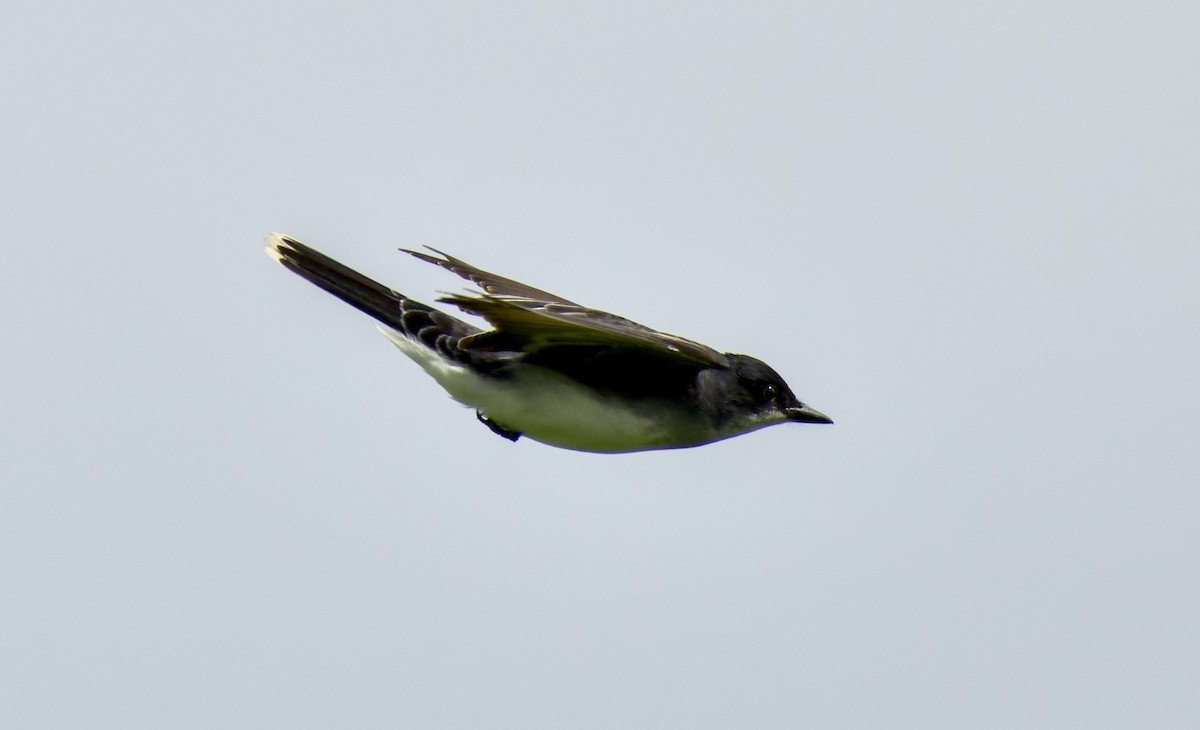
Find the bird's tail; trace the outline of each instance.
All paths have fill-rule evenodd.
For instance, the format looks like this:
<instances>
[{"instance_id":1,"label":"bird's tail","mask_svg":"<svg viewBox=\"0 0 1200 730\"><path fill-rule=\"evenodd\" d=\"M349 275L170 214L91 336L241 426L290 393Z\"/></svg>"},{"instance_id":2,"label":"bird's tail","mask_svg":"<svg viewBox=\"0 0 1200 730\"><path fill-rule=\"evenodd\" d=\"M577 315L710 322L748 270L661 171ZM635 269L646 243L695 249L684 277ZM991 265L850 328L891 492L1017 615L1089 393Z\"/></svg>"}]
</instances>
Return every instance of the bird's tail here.
<instances>
[{"instance_id":1,"label":"bird's tail","mask_svg":"<svg viewBox=\"0 0 1200 730\"><path fill-rule=\"evenodd\" d=\"M353 270L291 237L273 232L266 239L266 253L286 268L377 320L388 328L399 332L445 354L455 353L457 341L466 336L479 332L477 328L409 298Z\"/></svg>"},{"instance_id":2,"label":"bird's tail","mask_svg":"<svg viewBox=\"0 0 1200 730\"><path fill-rule=\"evenodd\" d=\"M407 298L393 290L347 267L294 239L280 233L272 233L267 238L266 252L281 265L388 326L403 331L407 329L404 324L402 305Z\"/></svg>"}]
</instances>

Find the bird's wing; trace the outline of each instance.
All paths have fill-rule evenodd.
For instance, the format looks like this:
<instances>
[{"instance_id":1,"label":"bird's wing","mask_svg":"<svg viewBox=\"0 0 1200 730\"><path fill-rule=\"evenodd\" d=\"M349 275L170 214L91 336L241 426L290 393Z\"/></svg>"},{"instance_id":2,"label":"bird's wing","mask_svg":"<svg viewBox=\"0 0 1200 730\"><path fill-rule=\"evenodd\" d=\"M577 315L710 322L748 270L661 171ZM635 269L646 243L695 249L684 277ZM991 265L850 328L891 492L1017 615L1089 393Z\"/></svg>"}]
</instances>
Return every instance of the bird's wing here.
<instances>
[{"instance_id":1,"label":"bird's wing","mask_svg":"<svg viewBox=\"0 0 1200 730\"><path fill-rule=\"evenodd\" d=\"M463 261L431 247L426 247L443 258L407 249L399 249L425 262L434 264L478 285L490 295L516 297L545 302L551 302L577 306L572 302L556 295L492 273L481 270Z\"/></svg>"},{"instance_id":2,"label":"bird's wing","mask_svg":"<svg viewBox=\"0 0 1200 730\"><path fill-rule=\"evenodd\" d=\"M508 296L504 297L486 294L477 296L465 295L451 295L438 300L456 306L462 310L482 317L493 325L494 329L463 338L458 345L464 349L490 351L507 350L533 353L550 347L577 346L604 346L635 349L705 367L729 367L728 359L714 349L681 337L657 331L615 315L577 305Z\"/></svg>"},{"instance_id":3,"label":"bird's wing","mask_svg":"<svg viewBox=\"0 0 1200 730\"><path fill-rule=\"evenodd\" d=\"M512 351L532 353L552 347L575 346L602 346L631 348L694 365L725 368L730 365L726 356L712 348L678 336L661 332L616 315L582 306L566 299L510 279L489 273L434 249L443 259L422 253L404 250L420 259L435 264L479 285L487 293L480 295L449 295L438 300L487 319L495 329L468 336L459 342L461 349L478 351Z\"/></svg>"}]
</instances>

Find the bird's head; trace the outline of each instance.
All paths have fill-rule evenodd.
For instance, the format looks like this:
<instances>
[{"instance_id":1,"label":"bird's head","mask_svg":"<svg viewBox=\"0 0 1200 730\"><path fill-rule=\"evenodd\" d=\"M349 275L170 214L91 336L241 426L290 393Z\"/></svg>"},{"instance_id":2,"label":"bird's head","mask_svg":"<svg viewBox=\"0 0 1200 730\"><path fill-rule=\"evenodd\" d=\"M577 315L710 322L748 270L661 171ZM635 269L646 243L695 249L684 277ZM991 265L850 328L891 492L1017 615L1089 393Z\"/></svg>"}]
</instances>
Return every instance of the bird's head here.
<instances>
[{"instance_id":1,"label":"bird's head","mask_svg":"<svg viewBox=\"0 0 1200 730\"><path fill-rule=\"evenodd\" d=\"M800 401L777 372L765 363L753 357L726 353L731 366L726 369L711 369L701 372L697 382L697 394L702 410L714 418L719 428L732 436L775 424L788 422L833 424L830 418Z\"/></svg>"}]
</instances>

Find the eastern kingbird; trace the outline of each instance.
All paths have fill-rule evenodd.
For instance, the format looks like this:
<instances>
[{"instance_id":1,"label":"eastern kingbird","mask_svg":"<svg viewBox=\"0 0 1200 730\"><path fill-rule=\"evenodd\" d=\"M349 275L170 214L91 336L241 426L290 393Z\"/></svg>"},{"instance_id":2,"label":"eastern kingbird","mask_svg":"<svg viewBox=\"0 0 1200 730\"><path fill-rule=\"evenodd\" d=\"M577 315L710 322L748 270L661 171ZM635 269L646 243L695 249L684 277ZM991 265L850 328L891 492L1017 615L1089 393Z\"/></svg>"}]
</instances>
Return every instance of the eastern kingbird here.
<instances>
[{"instance_id":1,"label":"eastern kingbird","mask_svg":"<svg viewBox=\"0 0 1200 730\"><path fill-rule=\"evenodd\" d=\"M266 252L285 267L379 321L380 332L438 382L456 400L475 409L477 418L495 433L514 442L522 435L549 445L589 452L613 453L698 446L785 422L829 424L832 419L800 402L779 375L762 361L740 354L722 353L702 344L657 331L615 315L582 306L561 297L479 269L434 249L428 249L439 256L403 249L408 254L452 272L482 288L482 294L445 296L437 300L486 319L493 328L486 331L406 297L287 236L275 233L267 238Z\"/></svg>"}]
</instances>

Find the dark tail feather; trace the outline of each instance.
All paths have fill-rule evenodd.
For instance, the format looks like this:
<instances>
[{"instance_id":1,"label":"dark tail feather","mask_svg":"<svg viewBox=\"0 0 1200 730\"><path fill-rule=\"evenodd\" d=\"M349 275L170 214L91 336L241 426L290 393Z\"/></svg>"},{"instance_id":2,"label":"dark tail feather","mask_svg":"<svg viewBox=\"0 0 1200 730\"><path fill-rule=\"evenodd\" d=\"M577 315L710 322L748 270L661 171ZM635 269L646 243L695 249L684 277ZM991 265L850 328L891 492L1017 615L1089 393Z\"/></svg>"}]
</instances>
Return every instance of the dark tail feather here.
<instances>
[{"instance_id":1,"label":"dark tail feather","mask_svg":"<svg viewBox=\"0 0 1200 730\"><path fill-rule=\"evenodd\" d=\"M460 338L479 332L477 328L411 299L341 264L327 256L286 235L272 232L267 238L266 252L286 268L391 328L397 330L454 359L461 359L467 356L456 348Z\"/></svg>"},{"instance_id":2,"label":"dark tail feather","mask_svg":"<svg viewBox=\"0 0 1200 730\"><path fill-rule=\"evenodd\" d=\"M403 319L404 309L411 307L429 309L423 305L409 301L401 294L347 267L294 239L282 234L273 233L267 237L266 252L282 265L307 280L388 326L401 331L408 331Z\"/></svg>"}]
</instances>

